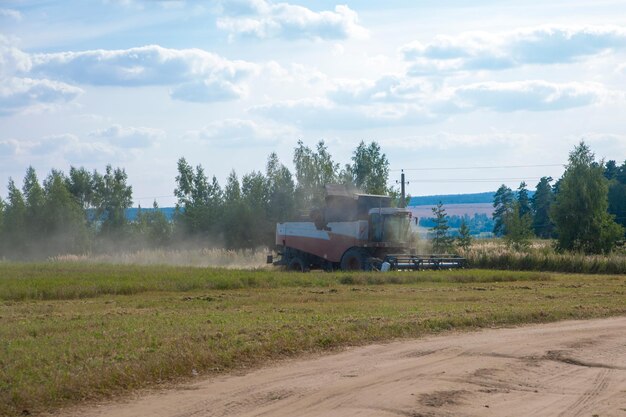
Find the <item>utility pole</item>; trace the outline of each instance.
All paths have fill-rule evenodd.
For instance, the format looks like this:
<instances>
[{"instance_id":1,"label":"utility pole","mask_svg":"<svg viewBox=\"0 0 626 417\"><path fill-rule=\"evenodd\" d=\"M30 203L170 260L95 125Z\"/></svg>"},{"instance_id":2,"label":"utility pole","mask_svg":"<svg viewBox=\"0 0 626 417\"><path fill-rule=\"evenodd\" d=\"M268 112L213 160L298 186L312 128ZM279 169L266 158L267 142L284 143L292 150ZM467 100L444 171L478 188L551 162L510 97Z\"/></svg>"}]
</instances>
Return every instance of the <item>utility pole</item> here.
<instances>
[{"instance_id":1,"label":"utility pole","mask_svg":"<svg viewBox=\"0 0 626 417\"><path fill-rule=\"evenodd\" d=\"M405 175L402 169L401 172L401 207L404 208L405 206L406 199L405 188Z\"/></svg>"},{"instance_id":2,"label":"utility pole","mask_svg":"<svg viewBox=\"0 0 626 417\"><path fill-rule=\"evenodd\" d=\"M400 208L405 208L406 206L406 200L405 185L408 184L405 180L405 175L402 168L401 173L401 178L399 182L401 186L401 195ZM397 179L396 181L396 185L398 183Z\"/></svg>"}]
</instances>

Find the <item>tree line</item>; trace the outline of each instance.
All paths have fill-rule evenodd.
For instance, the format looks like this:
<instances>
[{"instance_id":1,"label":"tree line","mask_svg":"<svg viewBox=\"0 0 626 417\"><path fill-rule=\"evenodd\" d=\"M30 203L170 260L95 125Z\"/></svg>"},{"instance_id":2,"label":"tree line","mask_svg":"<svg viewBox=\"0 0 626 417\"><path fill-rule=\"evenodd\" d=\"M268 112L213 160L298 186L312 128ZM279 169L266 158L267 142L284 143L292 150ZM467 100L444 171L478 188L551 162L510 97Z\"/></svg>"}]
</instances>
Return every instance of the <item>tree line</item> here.
<instances>
[{"instance_id":1,"label":"tree line","mask_svg":"<svg viewBox=\"0 0 626 417\"><path fill-rule=\"evenodd\" d=\"M552 177L542 177L536 187L535 193L529 198L526 183L522 182L515 192L505 185L500 186L494 196L493 204L494 234L503 237L511 245L518 248L528 245L530 238L557 238L557 249L587 253L608 253L623 239L626 225L626 161L620 166L613 160L597 162L587 143L582 142L570 153L564 174L551 185Z\"/></svg>"},{"instance_id":2,"label":"tree line","mask_svg":"<svg viewBox=\"0 0 626 417\"><path fill-rule=\"evenodd\" d=\"M324 141L320 141L312 148L299 141L293 152L294 173L282 164L275 153L269 154L264 172L254 171L239 177L235 171L231 172L223 187L214 175L209 179L202 165L192 166L183 157L178 160L174 194L177 199L174 221L169 221L154 202L152 211L139 209L135 221L129 221L124 212L132 206L132 191L125 170L108 165L103 173L71 166L68 174L53 169L41 183L34 168L28 167L21 189L10 177L6 201L0 198L0 258L42 258L60 254L134 250L145 248L197 245L241 249L273 245L276 222L306 217L311 208L324 204L324 184L340 183L365 193L397 195L397 191L387 186L389 173L389 162L378 144L361 142L354 150L349 163L342 165L334 161Z\"/></svg>"},{"instance_id":3,"label":"tree line","mask_svg":"<svg viewBox=\"0 0 626 417\"><path fill-rule=\"evenodd\" d=\"M152 211L139 209L135 220L129 221L124 213L132 204L132 191L125 170L108 165L102 173L72 166L67 174L53 169L41 183L33 167L27 169L21 189L9 178L7 199L0 201L0 258L38 258L70 253L85 253L194 245L241 249L273 245L275 224L280 221L307 218L310 209L324 204L324 184L340 183L366 193L392 195L397 203L399 198L397 189L388 187L389 162L378 144L361 142L354 150L349 163L342 165L334 161L323 140L312 148L299 141L293 152L294 173L282 164L274 152L268 156L264 173L256 170L240 177L233 170L222 186L214 175L210 179L201 165L191 166L184 157L178 160L174 194L177 200L173 222L169 221L154 202ZM493 232L517 247L525 246L531 237L556 238L560 249L592 253L610 252L623 237L626 223L626 161L620 166L614 160L598 162L586 144L582 141L571 153L563 176L555 182L549 177L542 177L530 198L524 181L515 192L503 184L494 195ZM442 206L433 210L433 228L437 236L437 249L444 250L447 245L448 218ZM471 223L463 217L459 229L468 242Z\"/></svg>"}]
</instances>

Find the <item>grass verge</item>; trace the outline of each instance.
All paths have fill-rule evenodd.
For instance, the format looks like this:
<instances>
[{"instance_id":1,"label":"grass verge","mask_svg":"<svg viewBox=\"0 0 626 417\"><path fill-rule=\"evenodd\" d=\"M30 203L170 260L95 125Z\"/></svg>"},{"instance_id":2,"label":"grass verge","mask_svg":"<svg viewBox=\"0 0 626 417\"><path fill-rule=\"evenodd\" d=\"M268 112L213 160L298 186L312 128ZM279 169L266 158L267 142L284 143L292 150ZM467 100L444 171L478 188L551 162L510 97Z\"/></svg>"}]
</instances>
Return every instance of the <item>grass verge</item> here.
<instances>
[{"instance_id":1,"label":"grass verge","mask_svg":"<svg viewBox=\"0 0 626 417\"><path fill-rule=\"evenodd\" d=\"M283 273L264 270L246 271L188 268L66 264L0 264L0 416L53 410L82 400L106 398L124 391L197 375L204 375L256 365L265 361L305 352L403 337L414 337L446 330L626 314L626 276L600 276L476 270L385 274L365 273Z\"/></svg>"}]
</instances>

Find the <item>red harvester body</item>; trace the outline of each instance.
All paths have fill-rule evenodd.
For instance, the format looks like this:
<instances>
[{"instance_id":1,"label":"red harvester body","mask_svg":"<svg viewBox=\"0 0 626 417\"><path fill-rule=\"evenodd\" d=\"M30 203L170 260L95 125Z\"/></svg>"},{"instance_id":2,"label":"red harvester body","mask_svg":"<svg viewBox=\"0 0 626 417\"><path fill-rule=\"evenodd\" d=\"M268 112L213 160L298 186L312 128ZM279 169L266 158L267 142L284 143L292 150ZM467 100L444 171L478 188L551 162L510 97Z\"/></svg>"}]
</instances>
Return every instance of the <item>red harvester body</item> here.
<instances>
[{"instance_id":1,"label":"red harvester body","mask_svg":"<svg viewBox=\"0 0 626 417\"><path fill-rule=\"evenodd\" d=\"M412 215L408 209L391 207L391 197L387 196L362 194L349 192L342 186L328 185L326 189L326 204L323 209L311 211L311 221L286 222L276 224L276 243L280 257L274 264L286 266L290 270L306 271L312 268L352 270L368 270L442 268L462 267L465 263L463 258L447 255L415 255L410 248L410 238L409 223Z\"/></svg>"}]
</instances>

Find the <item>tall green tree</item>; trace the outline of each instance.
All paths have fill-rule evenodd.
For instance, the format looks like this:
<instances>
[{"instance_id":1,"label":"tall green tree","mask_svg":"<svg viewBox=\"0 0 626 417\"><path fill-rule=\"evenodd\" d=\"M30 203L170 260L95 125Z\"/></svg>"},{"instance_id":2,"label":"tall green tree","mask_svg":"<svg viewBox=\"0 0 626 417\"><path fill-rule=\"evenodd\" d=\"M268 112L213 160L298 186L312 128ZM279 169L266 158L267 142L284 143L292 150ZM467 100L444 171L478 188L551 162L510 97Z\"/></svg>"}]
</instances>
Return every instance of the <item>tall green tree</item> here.
<instances>
[{"instance_id":1,"label":"tall green tree","mask_svg":"<svg viewBox=\"0 0 626 417\"><path fill-rule=\"evenodd\" d=\"M182 228L184 233L201 237L212 239L219 233L222 210L222 190L215 176L209 181L201 165L197 165L195 172L183 157L178 162L178 174L176 178L177 188L173 191L177 199L177 221Z\"/></svg>"},{"instance_id":2,"label":"tall green tree","mask_svg":"<svg viewBox=\"0 0 626 417\"><path fill-rule=\"evenodd\" d=\"M546 239L551 238L554 232L554 225L550 217L550 212L552 204L554 201L554 195L550 183L553 179L550 177L542 177L537 185L535 193L531 199L531 203L534 215L533 218L533 228L534 232L538 237Z\"/></svg>"},{"instance_id":3,"label":"tall green tree","mask_svg":"<svg viewBox=\"0 0 626 417\"><path fill-rule=\"evenodd\" d=\"M608 181L604 176L604 163L596 163L593 154L588 146L583 141L569 154L569 162L561 179L559 190L551 210L551 216L555 224L558 235L558 246L562 249L579 251L587 253L605 253L611 251L617 241L624 235L624 229L614 221L614 217L608 213Z\"/></svg>"},{"instance_id":4,"label":"tall green tree","mask_svg":"<svg viewBox=\"0 0 626 417\"><path fill-rule=\"evenodd\" d=\"M25 250L27 241L26 220L26 207L23 195L16 186L12 178L9 178L8 187L8 195L4 211L4 242L5 252L14 255L19 255Z\"/></svg>"},{"instance_id":5,"label":"tall green tree","mask_svg":"<svg viewBox=\"0 0 626 417\"><path fill-rule=\"evenodd\" d=\"M35 169L31 166L29 166L24 177L22 190L25 202L26 211L25 216L25 222L26 232L29 237L27 244L35 242L43 236L43 230L45 226L44 221L44 214L43 210L44 202L44 192L42 187L39 182Z\"/></svg>"},{"instance_id":6,"label":"tall green tree","mask_svg":"<svg viewBox=\"0 0 626 417\"><path fill-rule=\"evenodd\" d=\"M268 189L269 193L268 200L268 217L272 224L293 219L296 210L295 189L295 184L291 173L288 168L281 164L276 153L272 153L268 158L266 166L266 176L268 183Z\"/></svg>"},{"instance_id":7,"label":"tall green tree","mask_svg":"<svg viewBox=\"0 0 626 417\"><path fill-rule=\"evenodd\" d=\"M494 196L493 206L494 210L493 214L494 226L493 233L497 236L501 236L506 234L506 227L504 221L505 215L511 211L515 199L512 190L503 183L496 192Z\"/></svg>"},{"instance_id":8,"label":"tall green tree","mask_svg":"<svg viewBox=\"0 0 626 417\"><path fill-rule=\"evenodd\" d=\"M247 229L251 227L248 221L248 213L243 202L240 183L236 173L233 169L228 177L224 189L224 214L222 224L222 231L224 243L228 249L234 249L250 247L252 245L249 239L249 234Z\"/></svg>"},{"instance_id":9,"label":"tall green tree","mask_svg":"<svg viewBox=\"0 0 626 417\"><path fill-rule=\"evenodd\" d=\"M349 170L352 175L352 180L355 186L366 193L371 194L385 195L389 193L387 185L389 174L389 163L386 156L381 150L380 146L374 141L367 145L362 140L354 152L352 158L352 165L349 166Z\"/></svg>"},{"instance_id":10,"label":"tall green tree","mask_svg":"<svg viewBox=\"0 0 626 417\"><path fill-rule=\"evenodd\" d=\"M124 169L120 168L113 169L111 165L106 165L105 174L101 175L94 171L93 177L94 189L94 202L96 217L101 223L101 233L106 234L123 234L127 223L125 212L132 204L132 186L127 184L127 175Z\"/></svg>"},{"instance_id":11,"label":"tall green tree","mask_svg":"<svg viewBox=\"0 0 626 417\"><path fill-rule=\"evenodd\" d=\"M56 254L73 253L86 250L89 243L83 210L80 204L68 190L66 177L59 171L53 169L44 182L45 200L44 204L46 241L45 248L50 255Z\"/></svg>"},{"instance_id":12,"label":"tall green tree","mask_svg":"<svg viewBox=\"0 0 626 417\"><path fill-rule=\"evenodd\" d=\"M268 218L270 189L268 180L261 172L253 172L243 176L241 183L242 204L244 208L242 217L240 220L246 233L246 246L251 248L272 245L275 225Z\"/></svg>"},{"instance_id":13,"label":"tall green tree","mask_svg":"<svg viewBox=\"0 0 626 417\"><path fill-rule=\"evenodd\" d=\"M293 161L296 172L297 186L296 190L298 203L303 210L322 205L325 197L325 185L337 182L339 173L339 164L334 162L323 140L318 143L315 151L307 146L300 140L294 151Z\"/></svg>"},{"instance_id":14,"label":"tall green tree","mask_svg":"<svg viewBox=\"0 0 626 417\"><path fill-rule=\"evenodd\" d=\"M454 239L449 235L448 216L443 205L440 201L435 208L434 206L432 210L434 217L435 226L431 229L433 249L434 253L447 253L452 247Z\"/></svg>"},{"instance_id":15,"label":"tall green tree","mask_svg":"<svg viewBox=\"0 0 626 417\"><path fill-rule=\"evenodd\" d=\"M66 186L71 194L82 208L84 210L86 210L93 207L94 194L95 190L93 179L93 174L88 171L83 167L77 168L71 165L68 177L65 180L66 182Z\"/></svg>"},{"instance_id":16,"label":"tall green tree","mask_svg":"<svg viewBox=\"0 0 626 417\"><path fill-rule=\"evenodd\" d=\"M178 200L176 204L177 212L177 221L182 228L184 233L198 236L213 240L221 228L220 222L222 214L222 190L215 176L209 181L201 165L196 166L195 172L185 159L181 158L178 162L178 174L176 178L176 187L174 194Z\"/></svg>"}]
</instances>

